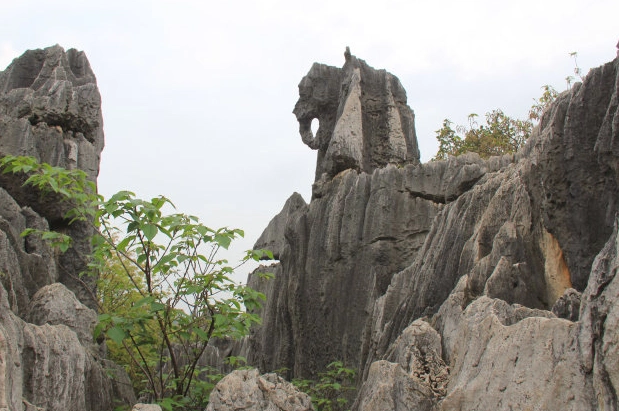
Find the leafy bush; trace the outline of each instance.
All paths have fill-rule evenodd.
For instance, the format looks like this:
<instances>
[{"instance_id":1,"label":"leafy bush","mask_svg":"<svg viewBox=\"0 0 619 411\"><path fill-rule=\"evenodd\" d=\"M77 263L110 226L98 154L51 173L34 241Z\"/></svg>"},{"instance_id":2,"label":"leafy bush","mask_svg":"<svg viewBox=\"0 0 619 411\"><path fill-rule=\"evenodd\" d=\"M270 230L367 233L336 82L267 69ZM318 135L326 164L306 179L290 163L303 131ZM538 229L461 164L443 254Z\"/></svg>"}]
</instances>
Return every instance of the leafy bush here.
<instances>
[{"instance_id":1,"label":"leafy bush","mask_svg":"<svg viewBox=\"0 0 619 411\"><path fill-rule=\"evenodd\" d=\"M517 152L525 144L535 125L540 119L543 112L556 98L558 93L549 85L543 87L543 94L533 105L526 120L515 119L506 115L502 110L496 109L485 114L485 124L480 125L477 121L479 116L473 113L468 116L469 126L460 125L453 127L454 123L447 119L443 120L443 126L436 133L436 137L439 143L439 149L433 160L447 159L450 155L455 156L470 152L476 152L483 158Z\"/></svg>"},{"instance_id":2,"label":"leafy bush","mask_svg":"<svg viewBox=\"0 0 619 411\"><path fill-rule=\"evenodd\" d=\"M220 248L227 249L233 240L244 235L242 230L225 228L212 229L200 223L197 217L175 212L171 201L162 196L143 201L127 190L117 193L107 200L96 194L96 187L82 170L68 170L39 163L32 157L6 156L0 160L0 168L5 173L25 173L28 177L24 183L37 188L43 193L56 193L70 207L65 217L71 223L79 220L93 225L96 233L93 238L93 256L82 256L89 259L90 274L98 276L100 314L94 337L106 337L116 360L126 365L139 390L166 409L202 410L207 403L210 390L220 375L212 369L200 366L200 358L213 338L240 338L246 335L253 324L260 322L260 318L251 312L260 307L266 296L246 286L237 284L230 277L236 267L229 266L226 260L216 258ZM40 235L64 252L71 246L71 238L57 232L28 229L22 235ZM268 255L272 258L271 253L264 251L249 251L242 262Z\"/></svg>"},{"instance_id":3,"label":"leafy bush","mask_svg":"<svg viewBox=\"0 0 619 411\"><path fill-rule=\"evenodd\" d=\"M317 411L342 411L347 409L348 401L346 397L347 392L354 390L355 370L345 367L341 361L336 361L327 365L327 371L318 374L318 381L303 379L293 379L292 382L296 387L307 394L312 398L312 402Z\"/></svg>"}]
</instances>

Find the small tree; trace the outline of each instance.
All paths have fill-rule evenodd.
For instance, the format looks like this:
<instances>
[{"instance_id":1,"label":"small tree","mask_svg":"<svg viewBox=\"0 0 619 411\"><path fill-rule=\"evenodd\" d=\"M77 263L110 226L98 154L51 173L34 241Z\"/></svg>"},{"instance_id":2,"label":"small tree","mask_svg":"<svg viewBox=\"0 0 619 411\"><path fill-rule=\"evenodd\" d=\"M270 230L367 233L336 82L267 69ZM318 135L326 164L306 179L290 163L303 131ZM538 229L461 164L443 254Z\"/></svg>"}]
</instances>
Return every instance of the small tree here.
<instances>
[{"instance_id":1,"label":"small tree","mask_svg":"<svg viewBox=\"0 0 619 411\"><path fill-rule=\"evenodd\" d=\"M104 335L119 347L123 347L132 366L138 369L144 381L143 386L151 398L167 409L203 409L208 399L209 381L201 378L200 358L213 338L239 338L247 334L251 326L260 321L254 309L259 308L266 296L246 286L237 284L229 276L235 271L226 260L216 258L220 248L227 249L233 240L244 235L243 231L236 229L212 229L200 223L197 217L175 212L165 213L166 209L174 210L173 202L162 196L147 200L138 199L132 192L122 191L107 200L95 194L95 186L81 170L68 170L39 163L31 157L6 156L0 162L3 172L28 174L25 184L58 194L70 205L66 217L71 222L78 220L92 223L97 233L93 238L94 254L90 258L91 274L103 273L98 284L109 286L101 296L99 323L95 330L95 336ZM39 234L63 250L69 249L71 238L58 233L29 229L23 235ZM264 254L273 256L267 251L249 251L242 263L251 259L259 260Z\"/></svg>"},{"instance_id":2,"label":"small tree","mask_svg":"<svg viewBox=\"0 0 619 411\"><path fill-rule=\"evenodd\" d=\"M98 271L96 295L100 314L112 314L120 318L126 318L130 310L135 308L135 304L141 300L142 296L138 290L145 288L142 278L135 267L128 260L121 258L115 258L105 259L102 266ZM139 367L135 365L132 359L137 354L133 351L128 353L123 344L119 344L108 338L106 342L107 346L107 357L116 363L123 365L129 376L136 393L148 392L149 389ZM150 340L154 340L157 335L157 327L153 320L143 325ZM148 350L146 345L141 345L144 357L152 359L156 357L156 351L152 349ZM131 276L127 275L126 270L133 271ZM130 278L137 282L138 288L133 284ZM142 305L142 309L146 311L148 307ZM119 237L114 240L120 241Z\"/></svg>"},{"instance_id":3,"label":"small tree","mask_svg":"<svg viewBox=\"0 0 619 411\"><path fill-rule=\"evenodd\" d=\"M485 114L485 124L480 125L477 121L479 115L471 113L468 117L469 125L452 127L453 123L449 119L444 119L442 128L436 131L436 137L439 143L439 149L433 160L447 159L450 155L455 156L470 152L476 152L483 158L517 152L525 144L535 125L540 119L543 112L557 98L557 92L549 85L543 87L543 95L535 101L526 120L515 119L508 116L499 108Z\"/></svg>"}]
</instances>

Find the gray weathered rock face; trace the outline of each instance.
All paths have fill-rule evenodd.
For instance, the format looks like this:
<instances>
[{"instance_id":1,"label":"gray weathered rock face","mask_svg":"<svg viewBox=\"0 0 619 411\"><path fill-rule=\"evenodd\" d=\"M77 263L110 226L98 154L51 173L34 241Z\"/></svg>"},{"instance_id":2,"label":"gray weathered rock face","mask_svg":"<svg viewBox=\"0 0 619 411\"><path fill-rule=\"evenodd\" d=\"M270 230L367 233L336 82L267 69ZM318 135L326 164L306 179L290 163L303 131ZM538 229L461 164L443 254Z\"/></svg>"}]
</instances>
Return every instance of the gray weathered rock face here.
<instances>
[{"instance_id":1,"label":"gray weathered rock face","mask_svg":"<svg viewBox=\"0 0 619 411\"><path fill-rule=\"evenodd\" d=\"M364 104L346 103L357 85L352 68L345 82L336 79L343 71L316 64L300 85L300 99L295 110L305 142L320 149L312 201L295 209L285 208L264 233L279 255L272 284L253 283L269 292L262 326L250 337L251 361L265 370L288 367L291 376L311 377L333 359L343 360L348 366L358 367L360 391L354 409L557 409L588 410L617 408L618 339L613 323L619 296L613 289L617 247L616 240L619 181L619 59L591 71L584 81L561 95L544 116L525 148L515 155L483 159L471 154L427 164L387 160L380 156L335 167L328 156L345 151L354 159L358 121L367 117ZM312 140L307 133L307 120L318 116L324 129ZM385 140L380 133L368 132L362 120L364 148ZM331 148L337 126L353 136ZM411 337L411 327L418 327L424 318L424 337ZM387 99L372 99L385 105L381 112L389 111ZM346 65L359 61L349 55ZM339 91L337 84L350 84Z\"/></svg>"},{"instance_id":2,"label":"gray weathered rock face","mask_svg":"<svg viewBox=\"0 0 619 411\"><path fill-rule=\"evenodd\" d=\"M96 85L96 80L84 53L73 49L65 52L59 45L42 50L30 50L12 62L0 75L0 154L29 155L49 164L70 169L81 168L94 180L98 174L100 154L104 144L100 94ZM76 294L79 299L93 309L95 305L86 283L76 278L86 268L78 254L89 255L91 230L84 224L74 224L70 226L64 220L65 206L49 197L43 199L35 191L21 188L22 181L14 176L2 175L0 179L0 185L20 206L32 208L36 214L44 218L52 228L70 235L74 240L74 248L58 258L58 264L63 268L54 272L58 277L53 281L60 281Z\"/></svg>"},{"instance_id":3,"label":"gray weathered rock face","mask_svg":"<svg viewBox=\"0 0 619 411\"><path fill-rule=\"evenodd\" d=\"M260 375L257 369L241 370L234 371L226 376L216 385L211 394L209 404L205 411L223 411L236 410L259 411L308 411L313 410L310 397L306 394L299 391L290 383L273 373Z\"/></svg>"},{"instance_id":4,"label":"gray weathered rock face","mask_svg":"<svg viewBox=\"0 0 619 411\"><path fill-rule=\"evenodd\" d=\"M442 358L441 336L427 322L420 320L415 320L395 341L385 359L372 363L368 376L353 408L359 410L433 410L438 400L445 395L449 374L449 370Z\"/></svg>"},{"instance_id":5,"label":"gray weathered rock face","mask_svg":"<svg viewBox=\"0 0 619 411\"><path fill-rule=\"evenodd\" d=\"M26 321L33 324L40 325L48 324L53 325L61 324L68 326L71 330L75 332L82 345L89 347L93 345L93 333L97 320L97 315L95 311L85 306L77 299L73 293L60 283L55 283L46 286L38 290L30 303L29 310L25 317Z\"/></svg>"},{"instance_id":6,"label":"gray weathered rock face","mask_svg":"<svg viewBox=\"0 0 619 411\"><path fill-rule=\"evenodd\" d=\"M619 408L619 400L617 396L619 389L619 337L617 333L617 327L619 323L619 278L617 274L619 266L619 242L618 229L616 226L611 237L594 262L589 282L582 296L580 322L579 347L582 354L583 372L592 377L592 383L595 394L595 409L611 410Z\"/></svg>"},{"instance_id":7,"label":"gray weathered rock face","mask_svg":"<svg viewBox=\"0 0 619 411\"><path fill-rule=\"evenodd\" d=\"M65 207L53 198L43 197L34 190L22 187L23 177L5 174L0 178L0 409L14 411L42 409L47 410L113 410L115 398L127 403L135 402L133 392L109 380L108 372L119 373L121 382L124 371L109 362L99 358L98 347L93 340L92 331L96 318L92 279L78 277L85 268L83 256L89 254L91 229L85 224L69 224L64 219ZM0 72L0 154L29 155L56 166L82 169L94 180L98 174L100 153L103 147L103 135L100 97L94 75L84 54L75 50L64 51L59 45L42 50L31 50L14 60L5 71ZM28 227L61 231L73 237L73 249L60 255L36 237L21 238L20 233Z\"/></svg>"},{"instance_id":8,"label":"gray weathered rock face","mask_svg":"<svg viewBox=\"0 0 619 411\"><path fill-rule=\"evenodd\" d=\"M104 145L101 100L96 84L96 80L84 53L73 49L65 51L58 45L42 50L29 50L10 64L0 75L0 130L2 137L0 144L0 152L17 155L31 155L45 162L67 168L79 168L87 172L93 179L97 176L99 168L99 157Z\"/></svg>"},{"instance_id":9,"label":"gray weathered rock face","mask_svg":"<svg viewBox=\"0 0 619 411\"><path fill-rule=\"evenodd\" d=\"M319 193L311 204L288 216L285 230L279 232L285 240L285 246L274 251L279 254L280 266L275 269L276 280L265 308L274 314L265 316L261 329L251 341L265 350L250 350L250 357L257 355L252 361L267 369L288 368L294 376L312 375L336 359L343 359L350 364L359 365L361 339L370 308L377 297L384 293L391 280L391 276L412 262L426 235L433 217L443 205L409 194L408 183L394 166L377 170L371 175L350 170L344 171L322 185Z\"/></svg>"},{"instance_id":10,"label":"gray weathered rock face","mask_svg":"<svg viewBox=\"0 0 619 411\"><path fill-rule=\"evenodd\" d=\"M364 61L352 56L348 48L345 54L346 62L342 69L315 63L299 85L299 99L293 111L300 123L300 132L303 142L318 152L316 180L320 179L324 173L327 180L344 170L353 169L362 172L369 173L390 163L395 164L419 163L419 153L415 132L413 111L407 106L406 92L397 78L384 70L375 70ZM311 125L313 119L318 119L320 125L314 137Z\"/></svg>"},{"instance_id":11,"label":"gray weathered rock face","mask_svg":"<svg viewBox=\"0 0 619 411\"><path fill-rule=\"evenodd\" d=\"M132 411L160 411L162 410L160 406L155 404L135 404L132 409Z\"/></svg>"}]
</instances>

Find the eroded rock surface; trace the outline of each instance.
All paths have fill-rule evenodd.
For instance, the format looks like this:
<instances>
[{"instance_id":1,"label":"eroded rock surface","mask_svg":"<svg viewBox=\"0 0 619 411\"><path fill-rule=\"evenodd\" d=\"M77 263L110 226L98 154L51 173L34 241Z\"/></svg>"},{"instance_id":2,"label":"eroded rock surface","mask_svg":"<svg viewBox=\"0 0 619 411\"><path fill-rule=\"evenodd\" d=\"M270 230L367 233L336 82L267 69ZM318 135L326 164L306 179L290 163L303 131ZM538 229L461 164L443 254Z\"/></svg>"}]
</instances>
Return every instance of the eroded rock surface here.
<instances>
[{"instance_id":1,"label":"eroded rock surface","mask_svg":"<svg viewBox=\"0 0 619 411\"><path fill-rule=\"evenodd\" d=\"M616 330L619 325L619 278L617 274L619 267L619 240L617 226L613 234L594 262L589 282L582 296L581 305L581 327L579 342L583 357L583 371L588 375L593 374L592 383L596 396L596 403L597 409L610 410L619 408L619 400L617 396L619 391L619 335Z\"/></svg>"},{"instance_id":2,"label":"eroded rock surface","mask_svg":"<svg viewBox=\"0 0 619 411\"><path fill-rule=\"evenodd\" d=\"M108 411L114 408L114 399L120 399L124 403L136 402L133 393L110 379L108 372L120 373L118 381L123 381L124 371L99 357L97 344L93 340L92 331L96 318L93 290L94 279L79 276L86 268L86 257L91 251L90 238L92 231L86 223L69 224L63 217L67 207L52 197L45 197L35 190L22 186L24 176L3 174L0 179L0 408L12 411L35 410L95 410ZM93 181L98 174L100 153L103 147L103 134L100 96L94 75L83 52L54 46L43 50L31 50L14 60L5 71L0 72L0 154L28 155L55 166L83 169ZM25 228L52 229L70 235L74 244L67 253L61 254L50 248L48 244L33 236L24 238L19 235Z\"/></svg>"},{"instance_id":3,"label":"eroded rock surface","mask_svg":"<svg viewBox=\"0 0 619 411\"><path fill-rule=\"evenodd\" d=\"M24 155L33 156L39 161L70 169L81 168L94 180L98 174L100 155L104 145L101 99L92 70L84 53L73 49L66 51L59 45L40 50L29 50L10 64L0 75L0 154ZM77 278L86 266L80 255L89 255L91 230L87 224L76 223L69 226L64 217L66 206L52 197L43 198L36 191L22 187L23 179L13 175L1 175L0 185L22 207L28 207L45 219L48 226L71 236L75 242L72 249L58 258L57 281L62 282L77 295L79 299L91 308L95 307L88 278L81 281Z\"/></svg>"},{"instance_id":4,"label":"eroded rock surface","mask_svg":"<svg viewBox=\"0 0 619 411\"><path fill-rule=\"evenodd\" d=\"M326 178L331 178L343 170L352 169L367 173L391 163L396 164L419 163L419 154L414 125L414 113L407 105L406 92L397 78L384 70L375 70L364 61L357 58L347 49L345 54L346 62L342 69L315 63L299 85L299 99L293 111L299 121L301 137L304 143L318 152L316 181L326 174ZM311 125L313 119L318 119L320 125L314 137Z\"/></svg>"},{"instance_id":5,"label":"eroded rock surface","mask_svg":"<svg viewBox=\"0 0 619 411\"><path fill-rule=\"evenodd\" d=\"M288 368L293 376L313 375L335 359L343 359L349 364L359 365L361 339L370 308L377 297L385 292L393 274L409 265L422 245L433 218L443 204L411 195L407 187L407 181L397 167L381 168L370 175L350 169L343 172L321 185L320 194L307 206L302 207L288 221L283 233L285 245L279 251L280 264L275 269L276 280L267 294L267 300L263 312L273 313L265 316L262 326L252 337L251 361L269 370Z\"/></svg>"},{"instance_id":6,"label":"eroded rock surface","mask_svg":"<svg viewBox=\"0 0 619 411\"><path fill-rule=\"evenodd\" d=\"M229 374L217 383L210 396L209 404L205 411L229 411L236 410L259 411L308 411L313 410L310 397L306 394L301 392L290 383L273 373L260 375L257 369L250 370L237 370Z\"/></svg>"},{"instance_id":7,"label":"eroded rock surface","mask_svg":"<svg viewBox=\"0 0 619 411\"><path fill-rule=\"evenodd\" d=\"M352 408L356 410L426 410L431 411L445 394L447 384L449 380L449 370L442 358L441 336L427 322L420 320L415 320L395 341L385 359L372 363L365 381L360 390L357 401Z\"/></svg>"},{"instance_id":8,"label":"eroded rock surface","mask_svg":"<svg viewBox=\"0 0 619 411\"><path fill-rule=\"evenodd\" d=\"M300 98L295 109L304 142L319 151L312 201L296 210L293 218L286 208L264 234L279 251L276 279L270 284L255 283L271 293L264 309L264 325L250 337L254 363L266 370L288 367L290 376L311 377L336 358L358 369L360 391L354 409L557 409L588 410L617 408L617 337L613 321L619 295L613 291L617 246L613 227L617 220L619 185L619 59L591 71L582 83L561 94L544 116L524 149L516 154L484 160L472 154L419 165L414 155L403 161L377 154L359 141L390 141L365 126L372 109L357 100L360 86L363 94L364 62L348 55L344 70L315 64L300 85ZM429 382L440 373L440 384L424 385L412 370L427 361L427 353L433 353L437 372L425 372ZM435 339L406 337L422 317L434 332ZM308 120L319 118L321 127L315 137L308 133ZM389 99L374 98L384 114L390 111ZM412 342L404 352L398 346L407 338Z\"/></svg>"}]
</instances>

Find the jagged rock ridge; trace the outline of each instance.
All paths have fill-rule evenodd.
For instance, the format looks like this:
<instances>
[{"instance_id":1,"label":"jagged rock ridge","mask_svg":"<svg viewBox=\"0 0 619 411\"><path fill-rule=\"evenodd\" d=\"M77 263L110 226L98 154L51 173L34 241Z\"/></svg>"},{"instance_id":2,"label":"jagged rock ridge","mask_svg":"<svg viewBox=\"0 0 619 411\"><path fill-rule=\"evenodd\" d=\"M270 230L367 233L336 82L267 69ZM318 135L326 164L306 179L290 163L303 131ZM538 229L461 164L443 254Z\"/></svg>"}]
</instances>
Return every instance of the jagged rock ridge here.
<instances>
[{"instance_id":1,"label":"jagged rock ridge","mask_svg":"<svg viewBox=\"0 0 619 411\"><path fill-rule=\"evenodd\" d=\"M617 336L608 325L618 320L614 308L619 297L613 290L617 248L616 239L619 157L616 141L619 137L619 59L591 71L584 81L561 95L545 115L525 148L517 154L483 160L472 154L420 165L412 155L405 162L385 160L381 155L371 161L372 152L346 149L351 162L329 160L329 156L347 146L372 147L391 140L389 133L363 133L364 144L358 144L358 130L370 130L365 105L347 101L357 87L368 90L385 90L370 80L391 76L374 73L362 62L363 70L350 69L358 60L346 54L345 70L315 64L299 86L300 98L295 109L304 142L316 145L315 140L331 141L320 147L312 201L308 205L295 193L255 246L273 246L280 263L260 269L274 271L277 277L269 284L252 275L249 282L267 293L263 324L250 338L250 360L264 371L288 367L290 376L311 377L336 358L360 370L360 394L353 409L574 409L617 409ZM407 348L398 348L408 329L423 320L429 324L428 337L415 339ZM320 117L320 128L314 141L307 137L308 119ZM351 132L331 150L337 129ZM305 110L310 95L319 111ZM377 99L386 105L381 112L389 112L389 99ZM400 358L418 358L415 367Z\"/></svg>"},{"instance_id":2,"label":"jagged rock ridge","mask_svg":"<svg viewBox=\"0 0 619 411\"><path fill-rule=\"evenodd\" d=\"M23 176L4 174L0 179L0 410L20 411L25 410L96 410L107 411L114 408L114 399L122 399L126 403L136 402L128 380L120 378L125 372L112 363L100 358L98 344L93 341L92 332L96 319L93 279L78 276L86 267L82 256L90 253L91 228L85 223L68 224L64 219L65 207L53 198L43 197L33 189L22 187ZM84 53L73 49L66 51L58 45L41 50L31 50L14 60L5 71L0 72L0 154L30 155L41 161L70 169L81 168L94 181L98 173L100 153L104 146L101 101L95 78ZM44 242L34 237L21 238L20 233L27 227L60 231L73 237L73 246L66 254L58 254ZM119 376L116 383L108 376L110 372Z\"/></svg>"}]
</instances>

